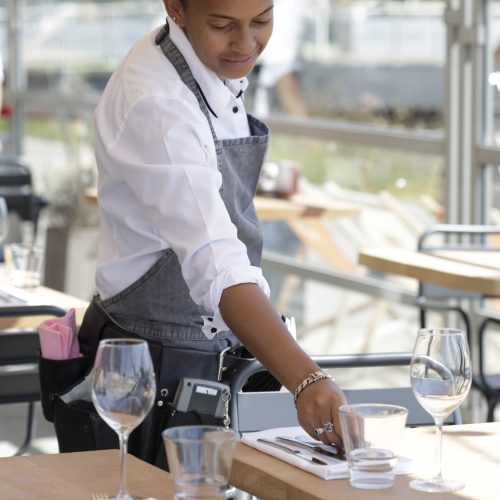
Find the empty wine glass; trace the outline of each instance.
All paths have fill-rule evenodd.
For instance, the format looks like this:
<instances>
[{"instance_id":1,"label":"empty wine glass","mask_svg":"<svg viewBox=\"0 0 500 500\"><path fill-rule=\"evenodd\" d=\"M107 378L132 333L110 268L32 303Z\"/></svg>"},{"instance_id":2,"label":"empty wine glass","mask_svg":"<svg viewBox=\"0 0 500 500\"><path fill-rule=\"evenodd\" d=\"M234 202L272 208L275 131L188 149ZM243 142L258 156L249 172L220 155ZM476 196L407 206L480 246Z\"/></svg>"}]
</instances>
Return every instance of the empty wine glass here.
<instances>
[{"instance_id":1,"label":"empty wine glass","mask_svg":"<svg viewBox=\"0 0 500 500\"><path fill-rule=\"evenodd\" d=\"M7 236L9 228L8 213L8 209L6 201L4 197L0 197L0 244L4 241Z\"/></svg>"},{"instance_id":2,"label":"empty wine glass","mask_svg":"<svg viewBox=\"0 0 500 500\"><path fill-rule=\"evenodd\" d=\"M466 485L460 481L445 479L442 475L441 461L442 441L442 427L445 420L453 411L457 409L467 396L471 385L471 367L469 350L465 334L462 330L443 328L441 329L423 329L419 331L413 353L410 372L412 388L417 400L422 406L434 419L436 428L436 444L435 473L433 477L428 479L416 479L411 481L410 485L413 489L430 492L444 492L457 491Z\"/></svg>"},{"instance_id":3,"label":"empty wine glass","mask_svg":"<svg viewBox=\"0 0 500 500\"><path fill-rule=\"evenodd\" d=\"M119 437L120 449L120 488L118 494L110 500L135 500L127 493L126 482L126 459L128 438L133 429L139 425L146 416L152 407L155 395L155 380L153 366L147 343L141 340L129 339L107 339L100 341L96 356L92 384L92 399L98 413L111 428L116 431Z\"/></svg>"}]
</instances>

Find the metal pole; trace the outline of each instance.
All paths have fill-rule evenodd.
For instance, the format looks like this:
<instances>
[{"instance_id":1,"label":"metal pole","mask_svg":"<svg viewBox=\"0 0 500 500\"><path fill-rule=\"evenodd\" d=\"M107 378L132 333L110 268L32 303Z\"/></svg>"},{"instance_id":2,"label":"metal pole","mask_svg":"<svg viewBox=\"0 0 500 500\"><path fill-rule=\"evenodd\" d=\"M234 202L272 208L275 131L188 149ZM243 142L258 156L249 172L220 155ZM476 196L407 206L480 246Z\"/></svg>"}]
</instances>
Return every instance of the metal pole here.
<instances>
[{"instance_id":1,"label":"metal pole","mask_svg":"<svg viewBox=\"0 0 500 500\"><path fill-rule=\"evenodd\" d=\"M459 31L461 20L461 6L459 0L451 0L445 10L445 20L447 35L447 48L445 74L445 97L443 110L446 149L445 156L446 179L444 183L446 187L446 223L459 223L459 175L460 155L459 151L460 137L460 106L461 84L460 61Z\"/></svg>"},{"instance_id":2,"label":"metal pole","mask_svg":"<svg viewBox=\"0 0 500 500\"><path fill-rule=\"evenodd\" d=\"M8 152L13 155L22 155L23 151L23 143L25 114L23 102L19 97L25 90L27 86L27 81L26 72L22 60L22 40L21 11L23 2L18 0L6 0L7 24L7 43L8 59L7 72L8 76L7 81L7 95L12 101L14 108L10 121Z\"/></svg>"},{"instance_id":3,"label":"metal pole","mask_svg":"<svg viewBox=\"0 0 500 500\"><path fill-rule=\"evenodd\" d=\"M497 92L496 87L491 86L488 81L488 76L493 70L493 63L491 55L493 51L490 43L487 42L492 39L490 35L493 23L491 22L492 10L491 2L487 0L481 1L481 13L485 34L485 42L480 55L483 67L481 68L482 74L478 75L480 79L481 110L482 114L481 120L482 126L482 133L475 145L475 156L476 168L479 169L478 176L481 189L479 196L479 212L476 217L482 223L487 225L490 221L490 214L494 203L492 188L494 180L493 169L493 165L489 165L480 159L481 152L480 148L485 145L490 145L494 130L494 92Z\"/></svg>"}]
</instances>

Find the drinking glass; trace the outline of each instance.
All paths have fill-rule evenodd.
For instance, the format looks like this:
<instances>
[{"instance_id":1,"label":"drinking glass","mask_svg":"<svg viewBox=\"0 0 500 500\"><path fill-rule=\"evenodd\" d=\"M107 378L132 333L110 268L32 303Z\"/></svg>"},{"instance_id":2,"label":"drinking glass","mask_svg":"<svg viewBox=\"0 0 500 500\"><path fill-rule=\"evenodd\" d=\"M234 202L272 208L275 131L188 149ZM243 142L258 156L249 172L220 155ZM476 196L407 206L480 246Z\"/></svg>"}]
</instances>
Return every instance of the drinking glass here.
<instances>
[{"instance_id":1,"label":"drinking glass","mask_svg":"<svg viewBox=\"0 0 500 500\"><path fill-rule=\"evenodd\" d=\"M136 500L127 493L126 483L126 459L128 438L133 429L141 423L151 409L154 401L156 387L153 366L147 343L141 340L129 339L107 339L101 341L97 351L92 382L92 399L98 413L103 419L119 435L120 451L120 488L118 494L110 500Z\"/></svg>"},{"instance_id":2,"label":"drinking glass","mask_svg":"<svg viewBox=\"0 0 500 500\"><path fill-rule=\"evenodd\" d=\"M469 350L465 334L462 330L446 328L439 329L423 329L419 331L413 352L410 371L412 389L420 405L434 418L436 429L435 475L428 479L416 479L410 482L410 486L417 490L431 492L445 492L456 491L465 487L464 482L446 479L442 475L441 463L442 441L442 431L443 423L450 413L457 409L464 400L468 393L471 385L471 367Z\"/></svg>"}]
</instances>

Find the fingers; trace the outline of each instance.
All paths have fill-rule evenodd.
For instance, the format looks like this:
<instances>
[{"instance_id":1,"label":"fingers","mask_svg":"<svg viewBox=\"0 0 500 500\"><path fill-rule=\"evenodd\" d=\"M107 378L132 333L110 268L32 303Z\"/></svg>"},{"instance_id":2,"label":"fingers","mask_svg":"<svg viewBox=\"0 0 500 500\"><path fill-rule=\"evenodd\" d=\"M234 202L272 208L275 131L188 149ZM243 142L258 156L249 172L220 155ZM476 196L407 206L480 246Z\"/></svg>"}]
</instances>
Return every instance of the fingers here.
<instances>
[{"instance_id":1,"label":"fingers","mask_svg":"<svg viewBox=\"0 0 500 500\"><path fill-rule=\"evenodd\" d=\"M341 437L340 433L334 424L334 420L333 415L329 417L324 417L322 420L322 425L316 428L315 429L316 439L317 439L327 444L341 445Z\"/></svg>"},{"instance_id":2,"label":"fingers","mask_svg":"<svg viewBox=\"0 0 500 500\"><path fill-rule=\"evenodd\" d=\"M308 434L315 439L327 444L334 444L339 447L342 447L342 440L338 410L339 406L346 402L344 395L335 383L329 381L324 383L320 382L312 386L305 391L298 402L297 406L299 421Z\"/></svg>"}]
</instances>

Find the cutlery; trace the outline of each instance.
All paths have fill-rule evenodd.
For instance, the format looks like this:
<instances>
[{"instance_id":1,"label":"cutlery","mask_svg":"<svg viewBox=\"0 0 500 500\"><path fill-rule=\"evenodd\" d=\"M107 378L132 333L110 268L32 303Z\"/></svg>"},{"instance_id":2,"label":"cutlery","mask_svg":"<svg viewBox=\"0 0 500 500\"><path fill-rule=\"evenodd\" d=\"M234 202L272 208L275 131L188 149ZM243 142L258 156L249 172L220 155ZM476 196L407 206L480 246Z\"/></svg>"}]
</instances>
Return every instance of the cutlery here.
<instances>
[{"instance_id":1,"label":"cutlery","mask_svg":"<svg viewBox=\"0 0 500 500\"><path fill-rule=\"evenodd\" d=\"M270 446L276 447L276 448L286 452L292 454L309 462L320 465L328 465L327 463L311 455L305 453L299 450L293 449L287 446L283 445L271 440L260 438L257 441Z\"/></svg>"},{"instance_id":2,"label":"cutlery","mask_svg":"<svg viewBox=\"0 0 500 500\"><path fill-rule=\"evenodd\" d=\"M321 443L306 436L302 435L297 435L294 439L305 444L312 446L318 446L324 450L328 451L332 451L337 454L340 459L345 460L345 452L343 448L336 445L332 443L330 444Z\"/></svg>"},{"instance_id":3,"label":"cutlery","mask_svg":"<svg viewBox=\"0 0 500 500\"><path fill-rule=\"evenodd\" d=\"M335 447L332 446L332 450L328 450L319 445L309 442L311 441L300 440L299 437L295 438L288 436L280 436L276 438L277 441L295 446L304 449L318 453L341 460L345 460L345 457L342 451L338 451Z\"/></svg>"}]
</instances>

